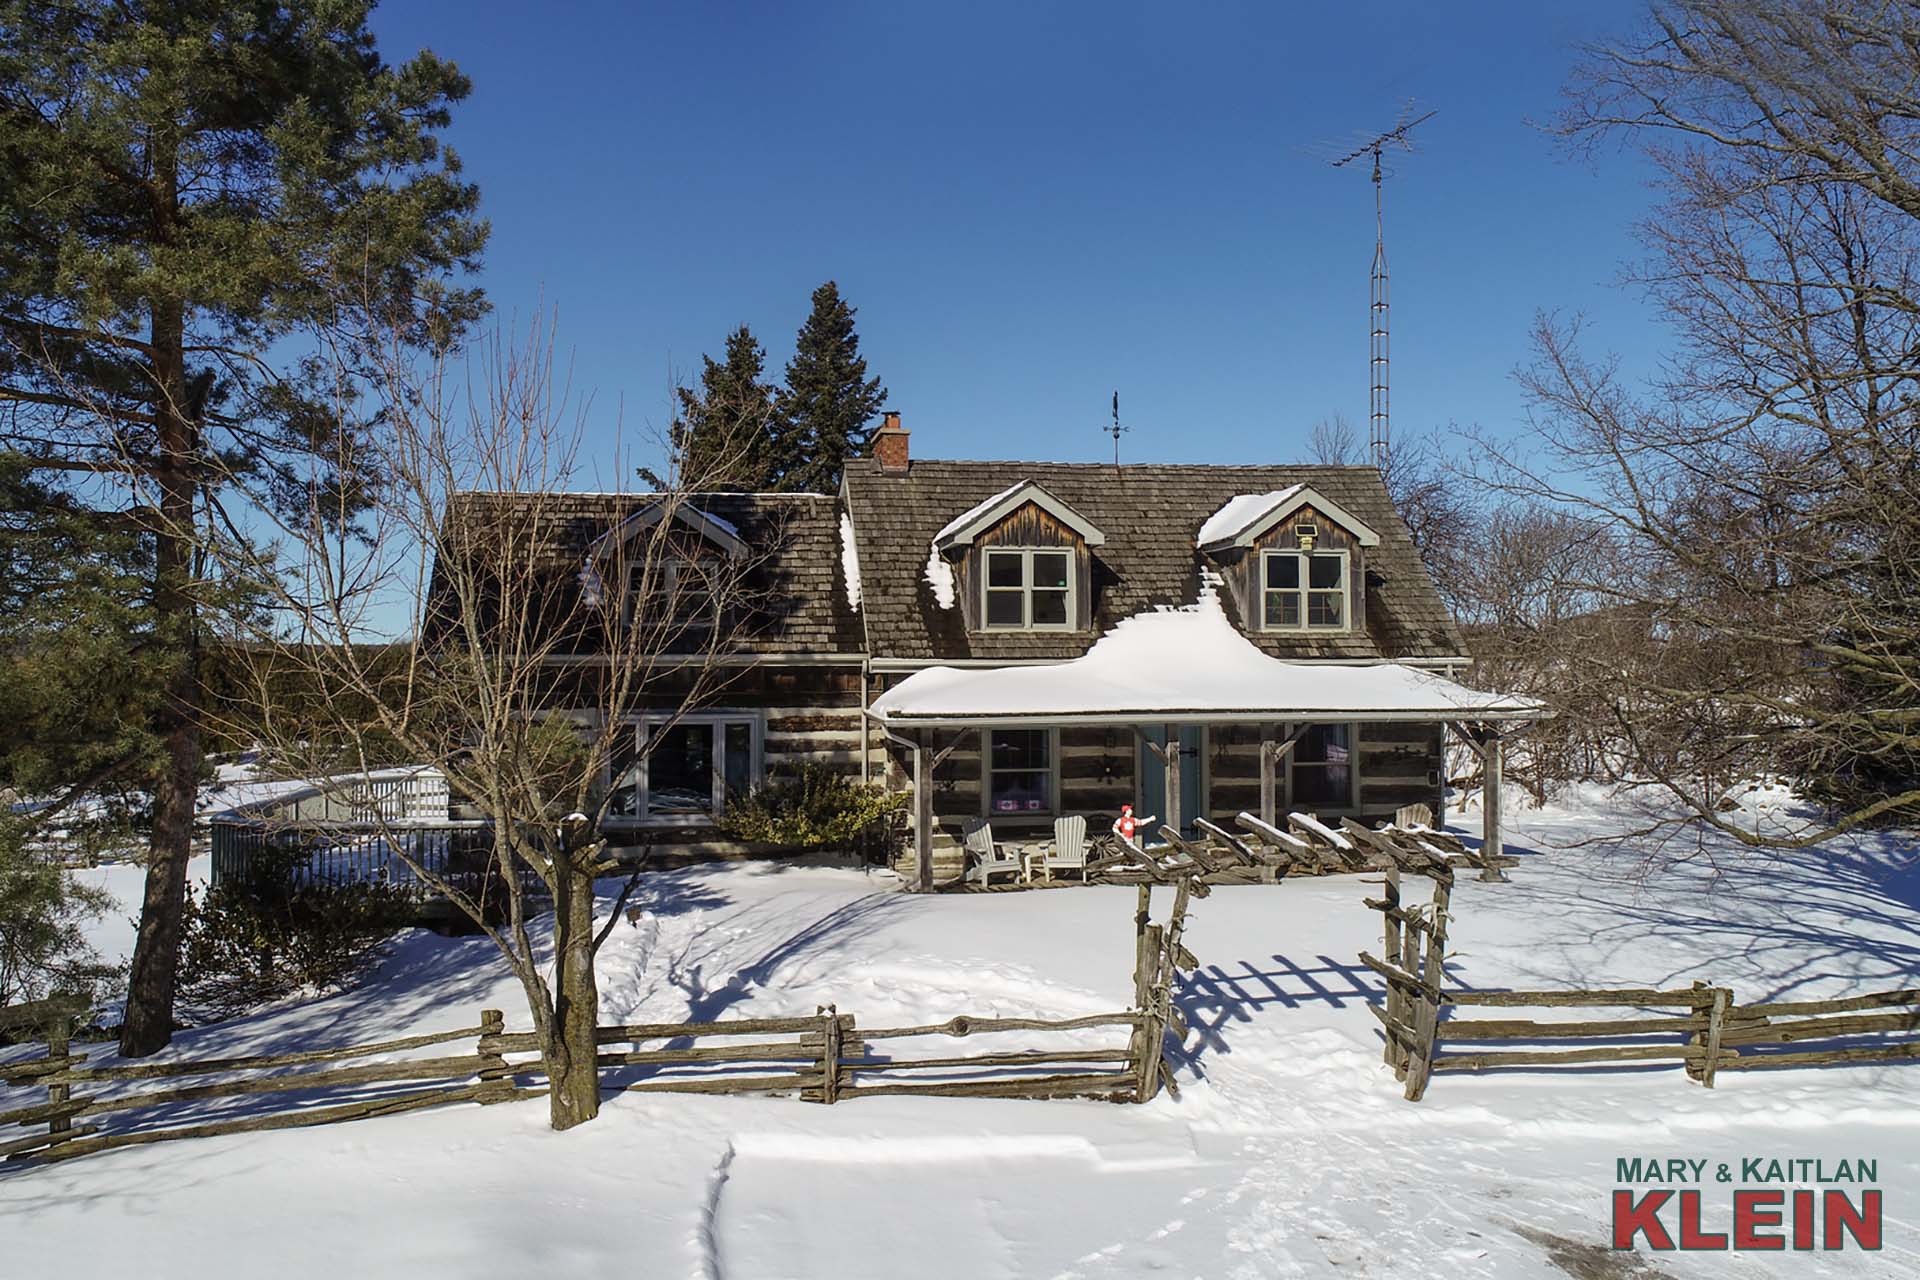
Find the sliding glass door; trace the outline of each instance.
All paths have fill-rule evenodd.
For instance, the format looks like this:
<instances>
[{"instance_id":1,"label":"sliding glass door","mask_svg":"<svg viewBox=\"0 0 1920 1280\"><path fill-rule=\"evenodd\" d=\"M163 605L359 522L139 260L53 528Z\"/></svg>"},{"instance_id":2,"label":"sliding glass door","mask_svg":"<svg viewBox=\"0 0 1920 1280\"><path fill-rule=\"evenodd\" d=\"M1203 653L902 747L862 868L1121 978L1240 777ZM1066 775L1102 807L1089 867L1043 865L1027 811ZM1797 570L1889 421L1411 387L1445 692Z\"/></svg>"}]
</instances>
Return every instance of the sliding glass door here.
<instances>
[{"instance_id":1,"label":"sliding glass door","mask_svg":"<svg viewBox=\"0 0 1920 1280\"><path fill-rule=\"evenodd\" d=\"M608 817L628 823L691 824L710 822L723 811L729 799L749 792L761 780L761 745L760 720L753 714L702 713L673 719L652 717L635 725L632 754L618 769L611 792Z\"/></svg>"}]
</instances>

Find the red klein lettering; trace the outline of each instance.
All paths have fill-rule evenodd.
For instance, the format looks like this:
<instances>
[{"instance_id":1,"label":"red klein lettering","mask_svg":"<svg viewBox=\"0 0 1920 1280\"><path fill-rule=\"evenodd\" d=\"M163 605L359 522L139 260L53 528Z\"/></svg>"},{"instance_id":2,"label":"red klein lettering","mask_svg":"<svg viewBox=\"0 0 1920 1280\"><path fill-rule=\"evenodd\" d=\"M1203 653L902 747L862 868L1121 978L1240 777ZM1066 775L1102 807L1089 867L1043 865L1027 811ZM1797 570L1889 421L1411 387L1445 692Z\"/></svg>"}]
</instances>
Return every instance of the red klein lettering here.
<instances>
[{"instance_id":1,"label":"red klein lettering","mask_svg":"<svg viewBox=\"0 0 1920 1280\"><path fill-rule=\"evenodd\" d=\"M1728 1246L1728 1236L1724 1233L1706 1233L1701 1230L1702 1193L1696 1190L1686 1190L1679 1193L1680 1208L1679 1221L1679 1249L1687 1251L1725 1250Z\"/></svg>"},{"instance_id":2,"label":"red klein lettering","mask_svg":"<svg viewBox=\"0 0 1920 1280\"><path fill-rule=\"evenodd\" d=\"M1812 1251L1815 1244L1815 1193L1810 1190L1796 1190L1793 1194L1793 1248L1798 1251Z\"/></svg>"},{"instance_id":3,"label":"red klein lettering","mask_svg":"<svg viewBox=\"0 0 1920 1280\"><path fill-rule=\"evenodd\" d=\"M1846 1191L1826 1190L1823 1199L1824 1233L1823 1246L1827 1251L1844 1249L1842 1229L1851 1234L1857 1247L1868 1251L1881 1249L1881 1193L1878 1189L1861 1191L1861 1206L1857 1211Z\"/></svg>"},{"instance_id":4,"label":"red klein lettering","mask_svg":"<svg viewBox=\"0 0 1920 1280\"><path fill-rule=\"evenodd\" d=\"M1784 1205L1785 1193L1779 1190L1738 1190L1733 1195L1733 1250L1783 1250L1787 1242L1780 1234L1763 1234L1758 1229L1764 1227L1779 1227L1783 1220L1783 1212L1778 1206Z\"/></svg>"},{"instance_id":5,"label":"red klein lettering","mask_svg":"<svg viewBox=\"0 0 1920 1280\"><path fill-rule=\"evenodd\" d=\"M1674 1194L1668 1190L1649 1191L1636 1205L1633 1191L1616 1189L1612 1195L1613 1247L1619 1250L1633 1249L1635 1235L1644 1234L1649 1248L1656 1250L1673 1250L1675 1245L1659 1217L1659 1211Z\"/></svg>"}]
</instances>

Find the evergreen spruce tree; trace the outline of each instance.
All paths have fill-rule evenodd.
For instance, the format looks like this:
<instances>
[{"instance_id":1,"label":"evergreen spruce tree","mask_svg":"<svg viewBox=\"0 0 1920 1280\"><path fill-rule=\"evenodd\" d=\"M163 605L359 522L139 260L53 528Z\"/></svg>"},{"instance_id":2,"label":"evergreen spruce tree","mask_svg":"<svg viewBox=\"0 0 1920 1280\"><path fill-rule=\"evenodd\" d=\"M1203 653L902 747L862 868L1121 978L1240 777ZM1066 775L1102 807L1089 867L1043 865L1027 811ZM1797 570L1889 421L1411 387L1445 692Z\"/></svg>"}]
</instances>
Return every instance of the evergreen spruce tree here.
<instances>
[{"instance_id":1,"label":"evergreen spruce tree","mask_svg":"<svg viewBox=\"0 0 1920 1280\"><path fill-rule=\"evenodd\" d=\"M705 356L700 389L679 388L679 414L673 426L672 446L681 484L708 490L761 491L774 489L787 463L778 453L785 441L779 424L774 387L762 381L766 352L744 324L727 337L724 364Z\"/></svg>"},{"instance_id":2,"label":"evergreen spruce tree","mask_svg":"<svg viewBox=\"0 0 1920 1280\"><path fill-rule=\"evenodd\" d=\"M352 420L359 380L397 352L449 343L484 307L479 292L449 282L476 264L488 230L475 216L478 194L437 138L470 85L454 66L424 51L400 67L382 61L367 25L370 0L0 0L0 450L137 534L149 560L142 583L155 709L143 726L157 747L144 781L152 796L148 876L130 979L122 1052L147 1055L168 1043L204 720L200 651L214 624L216 541L245 533L251 508L300 529L349 523L368 497L363 428Z\"/></svg>"},{"instance_id":3,"label":"evergreen spruce tree","mask_svg":"<svg viewBox=\"0 0 1920 1280\"><path fill-rule=\"evenodd\" d=\"M798 334L795 354L786 371L786 389L782 399L782 434L780 488L789 491L837 492L846 460L865 449L870 432L867 425L885 405L887 393L878 377L868 378L854 327L855 310L841 298L836 283L830 280L812 292L812 312Z\"/></svg>"}]
</instances>

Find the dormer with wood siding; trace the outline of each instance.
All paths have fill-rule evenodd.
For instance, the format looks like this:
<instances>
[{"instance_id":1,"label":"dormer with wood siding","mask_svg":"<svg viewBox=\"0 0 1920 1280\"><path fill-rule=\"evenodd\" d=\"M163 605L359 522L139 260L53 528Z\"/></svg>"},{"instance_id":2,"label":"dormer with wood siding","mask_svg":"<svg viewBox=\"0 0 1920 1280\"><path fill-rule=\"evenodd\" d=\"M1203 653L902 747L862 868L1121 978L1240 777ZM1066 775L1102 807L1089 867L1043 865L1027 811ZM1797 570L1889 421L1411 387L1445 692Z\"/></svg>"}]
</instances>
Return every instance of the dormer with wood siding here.
<instances>
[{"instance_id":1,"label":"dormer with wood siding","mask_svg":"<svg viewBox=\"0 0 1920 1280\"><path fill-rule=\"evenodd\" d=\"M1224 581L1248 632L1277 636L1337 636L1365 630L1367 623L1368 550L1380 545L1380 535L1359 518L1306 484L1294 484L1284 490L1233 496L1203 524L1195 541Z\"/></svg>"},{"instance_id":2,"label":"dormer with wood siding","mask_svg":"<svg viewBox=\"0 0 1920 1280\"><path fill-rule=\"evenodd\" d=\"M969 632L1032 633L1085 633L1092 630L1095 604L1094 549L1105 543L1103 531L1034 481L1023 481L957 515L933 540L934 553L946 559L954 574L956 600Z\"/></svg>"}]
</instances>

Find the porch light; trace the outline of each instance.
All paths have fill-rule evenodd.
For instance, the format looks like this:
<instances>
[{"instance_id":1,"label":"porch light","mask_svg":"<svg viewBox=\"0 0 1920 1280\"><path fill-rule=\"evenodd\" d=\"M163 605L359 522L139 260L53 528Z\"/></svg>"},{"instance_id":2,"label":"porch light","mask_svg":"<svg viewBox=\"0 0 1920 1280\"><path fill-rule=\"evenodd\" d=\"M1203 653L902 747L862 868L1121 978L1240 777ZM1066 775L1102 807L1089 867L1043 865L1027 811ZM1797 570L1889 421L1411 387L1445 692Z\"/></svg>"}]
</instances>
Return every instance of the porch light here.
<instances>
[{"instance_id":1,"label":"porch light","mask_svg":"<svg viewBox=\"0 0 1920 1280\"><path fill-rule=\"evenodd\" d=\"M1295 524L1294 531L1300 550L1311 551L1317 539L1319 531L1314 521L1306 520Z\"/></svg>"}]
</instances>

